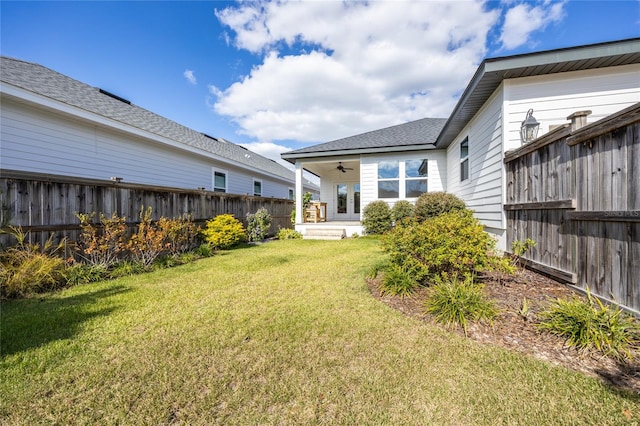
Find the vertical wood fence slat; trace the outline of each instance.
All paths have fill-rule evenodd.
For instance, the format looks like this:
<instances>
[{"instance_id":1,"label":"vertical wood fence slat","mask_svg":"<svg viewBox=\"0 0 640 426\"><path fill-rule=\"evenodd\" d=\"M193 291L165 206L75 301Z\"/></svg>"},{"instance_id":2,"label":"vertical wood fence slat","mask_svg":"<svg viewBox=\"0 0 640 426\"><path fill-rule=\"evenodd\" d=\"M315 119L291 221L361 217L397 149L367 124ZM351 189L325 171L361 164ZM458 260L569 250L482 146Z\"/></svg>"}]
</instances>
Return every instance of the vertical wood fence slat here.
<instances>
[{"instance_id":1,"label":"vertical wood fence slat","mask_svg":"<svg viewBox=\"0 0 640 426\"><path fill-rule=\"evenodd\" d=\"M272 218L270 234L275 234L279 228L291 228L290 216L294 206L291 200L200 191L182 191L178 189L98 181L2 170L0 174L0 227L6 229L10 226L21 227L29 232L30 243L41 243L54 233L54 242L59 242L66 236L72 241L77 241L79 233L79 222L75 213L102 213L109 218L114 213L126 217L128 222L137 222L141 208L152 208L154 220L161 217L174 218L186 216L199 223L221 214L232 214L246 225L246 216L262 207L266 208ZM0 234L0 248L13 244L12 238L7 234Z\"/></svg>"},{"instance_id":2,"label":"vertical wood fence slat","mask_svg":"<svg viewBox=\"0 0 640 426\"><path fill-rule=\"evenodd\" d=\"M524 148L505 154L506 178L506 191L507 243L509 247L516 240L534 239L538 245L524 256L534 268L538 265L548 271L557 271L556 277L574 277L570 284L617 303L636 313L640 313L640 122L638 118L640 103L614 116L621 124L613 130L597 123L558 136L530 149ZM573 200L574 208L560 207L550 202Z\"/></svg>"}]
</instances>

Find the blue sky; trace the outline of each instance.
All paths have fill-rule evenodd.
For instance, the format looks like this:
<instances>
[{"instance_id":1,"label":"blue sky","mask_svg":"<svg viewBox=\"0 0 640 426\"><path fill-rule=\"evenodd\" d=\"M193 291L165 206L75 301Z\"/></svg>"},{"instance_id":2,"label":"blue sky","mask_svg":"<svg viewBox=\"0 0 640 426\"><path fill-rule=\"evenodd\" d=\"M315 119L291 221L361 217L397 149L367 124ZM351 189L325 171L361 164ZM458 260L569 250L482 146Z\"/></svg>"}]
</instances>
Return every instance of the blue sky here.
<instances>
[{"instance_id":1,"label":"blue sky","mask_svg":"<svg viewBox=\"0 0 640 426\"><path fill-rule=\"evenodd\" d=\"M609 1L412 1L339 2L333 0L293 2L230 2L214 1L172 2L164 1L118 2L4 1L0 2L0 54L38 63L90 85L110 91L137 105L199 131L233 141L274 159L285 151L425 117L446 117L483 58L640 37L640 0Z\"/></svg>"}]
</instances>

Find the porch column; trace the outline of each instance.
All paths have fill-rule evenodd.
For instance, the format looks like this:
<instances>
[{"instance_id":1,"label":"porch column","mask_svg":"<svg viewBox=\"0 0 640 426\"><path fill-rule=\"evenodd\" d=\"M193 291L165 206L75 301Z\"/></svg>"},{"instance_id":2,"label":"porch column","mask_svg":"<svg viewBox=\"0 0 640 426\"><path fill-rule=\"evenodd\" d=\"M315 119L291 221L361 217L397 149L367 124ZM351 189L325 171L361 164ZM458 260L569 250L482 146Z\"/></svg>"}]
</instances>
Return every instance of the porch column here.
<instances>
[{"instance_id":1,"label":"porch column","mask_svg":"<svg viewBox=\"0 0 640 426\"><path fill-rule=\"evenodd\" d=\"M296 167L295 174L295 196L296 224L301 224L304 222L303 201L304 186L303 173L303 167L301 162L296 161L295 166Z\"/></svg>"}]
</instances>

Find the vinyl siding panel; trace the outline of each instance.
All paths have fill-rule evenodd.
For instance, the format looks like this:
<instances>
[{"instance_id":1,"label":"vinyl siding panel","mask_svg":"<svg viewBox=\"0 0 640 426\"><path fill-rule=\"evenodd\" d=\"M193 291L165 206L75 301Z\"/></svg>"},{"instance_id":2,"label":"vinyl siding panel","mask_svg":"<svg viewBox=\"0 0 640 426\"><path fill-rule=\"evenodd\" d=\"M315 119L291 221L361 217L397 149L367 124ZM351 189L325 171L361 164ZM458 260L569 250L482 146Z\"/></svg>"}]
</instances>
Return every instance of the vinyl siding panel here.
<instances>
[{"instance_id":1,"label":"vinyl siding panel","mask_svg":"<svg viewBox=\"0 0 640 426\"><path fill-rule=\"evenodd\" d=\"M640 101L640 65L629 65L596 70L582 71L510 80L505 81L505 96L506 150L520 147L519 129L528 109L533 108L535 117L541 124L538 136L548 132L550 126L567 123L567 117L576 111L591 110L592 114L588 118L588 122L594 122Z\"/></svg>"},{"instance_id":2,"label":"vinyl siding panel","mask_svg":"<svg viewBox=\"0 0 640 426\"><path fill-rule=\"evenodd\" d=\"M107 180L114 176L122 177L127 182L192 189L203 187L212 190L212 168L227 171L228 193L253 194L253 177L263 180L263 196L287 198L288 188L294 184L257 175L253 176L242 170L212 159L139 137L71 118L67 116L8 99L3 98L0 116L0 139L1 143L0 168Z\"/></svg>"},{"instance_id":3,"label":"vinyl siding panel","mask_svg":"<svg viewBox=\"0 0 640 426\"><path fill-rule=\"evenodd\" d=\"M474 214L486 227L503 229L502 194L502 183L503 179L502 162L503 157L502 140L502 103L503 89L499 88L449 147L447 151L447 182L446 191L453 193L462 198L470 209L474 210ZM460 144L467 136L469 143L469 179L460 182Z\"/></svg>"}]
</instances>

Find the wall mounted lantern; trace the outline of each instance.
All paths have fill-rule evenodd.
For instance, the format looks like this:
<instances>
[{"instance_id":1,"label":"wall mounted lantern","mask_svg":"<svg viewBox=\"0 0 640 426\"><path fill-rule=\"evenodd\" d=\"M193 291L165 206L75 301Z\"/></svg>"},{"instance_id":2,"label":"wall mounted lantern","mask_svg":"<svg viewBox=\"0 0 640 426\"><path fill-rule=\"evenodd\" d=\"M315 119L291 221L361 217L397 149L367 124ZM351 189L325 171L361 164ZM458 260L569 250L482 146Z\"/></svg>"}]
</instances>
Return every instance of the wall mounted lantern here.
<instances>
[{"instance_id":1,"label":"wall mounted lantern","mask_svg":"<svg viewBox=\"0 0 640 426\"><path fill-rule=\"evenodd\" d=\"M521 123L520 136L522 144L530 142L536 138L539 129L540 123L533 116L533 109L529 109L526 116L525 120Z\"/></svg>"}]
</instances>

